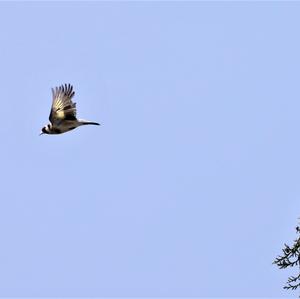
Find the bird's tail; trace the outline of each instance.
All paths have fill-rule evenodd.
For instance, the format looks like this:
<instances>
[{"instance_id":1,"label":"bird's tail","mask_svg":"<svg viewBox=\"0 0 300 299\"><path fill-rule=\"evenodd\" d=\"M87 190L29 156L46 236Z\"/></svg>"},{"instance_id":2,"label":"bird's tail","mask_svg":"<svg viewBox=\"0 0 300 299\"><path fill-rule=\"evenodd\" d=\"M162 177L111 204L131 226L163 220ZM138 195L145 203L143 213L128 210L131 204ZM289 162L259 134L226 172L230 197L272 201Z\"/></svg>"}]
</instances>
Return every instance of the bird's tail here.
<instances>
[{"instance_id":1,"label":"bird's tail","mask_svg":"<svg viewBox=\"0 0 300 299\"><path fill-rule=\"evenodd\" d=\"M99 123L85 120L81 119L80 118L79 123L82 125L101 125Z\"/></svg>"}]
</instances>

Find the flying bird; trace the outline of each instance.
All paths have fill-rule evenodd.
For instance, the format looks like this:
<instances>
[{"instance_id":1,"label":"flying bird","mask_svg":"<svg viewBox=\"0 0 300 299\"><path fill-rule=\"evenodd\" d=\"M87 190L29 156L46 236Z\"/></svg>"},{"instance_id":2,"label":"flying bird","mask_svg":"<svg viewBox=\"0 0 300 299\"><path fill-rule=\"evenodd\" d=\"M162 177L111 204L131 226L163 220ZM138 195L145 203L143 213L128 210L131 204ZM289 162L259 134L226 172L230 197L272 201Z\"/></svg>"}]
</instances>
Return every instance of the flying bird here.
<instances>
[{"instance_id":1,"label":"flying bird","mask_svg":"<svg viewBox=\"0 0 300 299\"><path fill-rule=\"evenodd\" d=\"M53 100L51 110L49 117L50 123L43 127L41 131L40 135L45 134L59 134L67 132L72 130L80 126L85 125L100 125L99 123L85 120L81 119L77 119L76 114L76 103L72 102L72 99L75 93L73 90L73 86L69 84L65 84L55 88L56 89L52 88L52 96Z\"/></svg>"}]
</instances>

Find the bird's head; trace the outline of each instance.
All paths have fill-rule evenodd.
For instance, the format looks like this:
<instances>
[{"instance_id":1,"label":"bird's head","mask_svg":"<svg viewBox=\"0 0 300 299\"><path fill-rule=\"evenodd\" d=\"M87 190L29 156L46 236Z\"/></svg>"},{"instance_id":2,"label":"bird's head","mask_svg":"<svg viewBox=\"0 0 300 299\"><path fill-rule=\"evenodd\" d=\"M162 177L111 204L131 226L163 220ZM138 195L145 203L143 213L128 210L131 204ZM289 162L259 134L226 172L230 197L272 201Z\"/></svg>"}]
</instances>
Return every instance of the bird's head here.
<instances>
[{"instance_id":1,"label":"bird's head","mask_svg":"<svg viewBox=\"0 0 300 299\"><path fill-rule=\"evenodd\" d=\"M39 135L46 134L50 134L50 124L48 124L48 125L43 127L41 130L41 131Z\"/></svg>"}]
</instances>

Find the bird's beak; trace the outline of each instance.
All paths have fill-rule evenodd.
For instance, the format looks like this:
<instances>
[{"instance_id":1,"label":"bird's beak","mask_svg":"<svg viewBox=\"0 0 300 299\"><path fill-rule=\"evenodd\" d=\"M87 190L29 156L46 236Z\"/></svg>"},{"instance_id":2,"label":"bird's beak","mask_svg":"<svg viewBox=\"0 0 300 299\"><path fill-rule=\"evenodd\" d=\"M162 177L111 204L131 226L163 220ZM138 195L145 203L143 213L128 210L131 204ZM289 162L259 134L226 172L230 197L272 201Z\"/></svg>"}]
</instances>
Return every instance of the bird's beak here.
<instances>
[{"instance_id":1,"label":"bird's beak","mask_svg":"<svg viewBox=\"0 0 300 299\"><path fill-rule=\"evenodd\" d=\"M40 136L45 133L41 132L40 132L39 136Z\"/></svg>"}]
</instances>

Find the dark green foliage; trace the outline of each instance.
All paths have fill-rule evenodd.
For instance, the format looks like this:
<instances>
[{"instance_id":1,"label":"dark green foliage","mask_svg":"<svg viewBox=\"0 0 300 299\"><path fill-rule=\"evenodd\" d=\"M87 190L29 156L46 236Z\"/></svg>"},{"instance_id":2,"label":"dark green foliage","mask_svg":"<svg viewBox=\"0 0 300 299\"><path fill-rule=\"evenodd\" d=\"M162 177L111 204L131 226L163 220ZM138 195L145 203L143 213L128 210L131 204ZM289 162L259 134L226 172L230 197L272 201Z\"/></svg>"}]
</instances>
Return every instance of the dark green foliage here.
<instances>
[{"instance_id":1,"label":"dark green foliage","mask_svg":"<svg viewBox=\"0 0 300 299\"><path fill-rule=\"evenodd\" d=\"M284 289L288 289L295 290L299 287L300 287L300 237L298 237L294 242L292 246L291 247L286 244L284 244L284 248L282 249L283 253L283 254L278 256L273 263L277 265L280 269L284 269L290 267L297 267L298 271L299 274L297 276L293 276L289 277ZM298 226L297 225L296 230L297 234L299 234L300 232L300 227Z\"/></svg>"}]
</instances>

